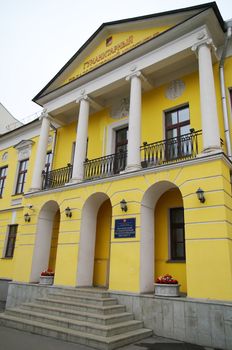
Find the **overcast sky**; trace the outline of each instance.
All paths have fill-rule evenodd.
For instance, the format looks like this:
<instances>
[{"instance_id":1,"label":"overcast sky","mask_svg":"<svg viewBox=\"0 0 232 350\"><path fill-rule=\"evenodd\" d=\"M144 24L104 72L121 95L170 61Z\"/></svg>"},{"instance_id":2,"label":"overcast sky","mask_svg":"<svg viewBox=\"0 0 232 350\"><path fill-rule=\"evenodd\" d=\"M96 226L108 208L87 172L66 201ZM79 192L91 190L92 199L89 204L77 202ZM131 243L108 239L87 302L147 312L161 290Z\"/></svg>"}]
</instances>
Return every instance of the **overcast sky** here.
<instances>
[{"instance_id":1,"label":"overcast sky","mask_svg":"<svg viewBox=\"0 0 232 350\"><path fill-rule=\"evenodd\" d=\"M132 0L9 0L0 0L0 101L16 118L22 119L42 109L31 100L50 80L102 23L110 21L139 16L205 3L209 1L193 0L144 0L138 1ZM232 19L232 0L218 0L217 4L224 20Z\"/></svg>"}]
</instances>

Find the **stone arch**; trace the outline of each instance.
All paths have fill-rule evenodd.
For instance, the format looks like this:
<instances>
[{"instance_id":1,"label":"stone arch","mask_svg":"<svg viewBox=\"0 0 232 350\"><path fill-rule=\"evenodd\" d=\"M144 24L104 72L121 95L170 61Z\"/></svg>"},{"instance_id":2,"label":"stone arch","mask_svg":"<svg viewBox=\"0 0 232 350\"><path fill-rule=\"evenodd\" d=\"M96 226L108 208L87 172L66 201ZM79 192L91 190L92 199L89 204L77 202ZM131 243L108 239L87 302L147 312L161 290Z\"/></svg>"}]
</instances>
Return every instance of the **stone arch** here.
<instances>
[{"instance_id":1,"label":"stone arch","mask_svg":"<svg viewBox=\"0 0 232 350\"><path fill-rule=\"evenodd\" d=\"M82 212L80 234L80 239L78 259L77 274L77 286L93 286L94 257L95 250L96 232L97 218L99 207L107 200L111 200L107 194L100 192L98 192L91 195L86 201L83 207Z\"/></svg>"},{"instance_id":2,"label":"stone arch","mask_svg":"<svg viewBox=\"0 0 232 350\"><path fill-rule=\"evenodd\" d=\"M141 203L141 234L140 257L140 292L152 292L154 289L154 260L155 256L154 247L154 212L157 202L162 195L167 191L171 189L179 189L175 184L169 181L160 181L150 186L146 191L143 196Z\"/></svg>"},{"instance_id":3,"label":"stone arch","mask_svg":"<svg viewBox=\"0 0 232 350\"><path fill-rule=\"evenodd\" d=\"M59 210L59 206L56 201L50 200L43 205L39 213L38 218L36 233L35 243L32 262L32 268L31 272L30 281L35 282L39 282L40 272L48 268L51 244L53 226L54 222L54 218L56 214Z\"/></svg>"}]
</instances>

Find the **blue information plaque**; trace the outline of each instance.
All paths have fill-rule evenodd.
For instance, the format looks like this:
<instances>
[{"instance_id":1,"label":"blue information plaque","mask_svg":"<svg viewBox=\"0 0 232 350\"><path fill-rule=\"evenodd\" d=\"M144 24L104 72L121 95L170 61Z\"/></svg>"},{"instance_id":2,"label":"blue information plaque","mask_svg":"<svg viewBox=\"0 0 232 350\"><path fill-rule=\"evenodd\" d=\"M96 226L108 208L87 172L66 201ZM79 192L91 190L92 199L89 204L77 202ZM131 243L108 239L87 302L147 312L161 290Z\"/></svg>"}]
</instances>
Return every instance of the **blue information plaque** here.
<instances>
[{"instance_id":1,"label":"blue information plaque","mask_svg":"<svg viewBox=\"0 0 232 350\"><path fill-rule=\"evenodd\" d=\"M131 238L135 237L135 236L136 218L129 218L127 219L116 219L115 222L114 238Z\"/></svg>"}]
</instances>

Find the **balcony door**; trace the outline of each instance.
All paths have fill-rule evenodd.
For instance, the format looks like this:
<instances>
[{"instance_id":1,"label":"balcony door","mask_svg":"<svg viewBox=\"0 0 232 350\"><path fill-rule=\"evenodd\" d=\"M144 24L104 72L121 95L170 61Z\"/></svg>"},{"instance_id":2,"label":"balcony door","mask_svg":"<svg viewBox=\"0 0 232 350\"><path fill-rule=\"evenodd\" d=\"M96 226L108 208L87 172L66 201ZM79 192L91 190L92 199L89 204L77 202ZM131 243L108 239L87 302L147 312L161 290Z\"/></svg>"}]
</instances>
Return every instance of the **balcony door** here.
<instances>
[{"instance_id":1,"label":"balcony door","mask_svg":"<svg viewBox=\"0 0 232 350\"><path fill-rule=\"evenodd\" d=\"M179 108L165 113L165 119L166 141L166 160L175 159L185 157L191 154L192 150L191 142L191 138L188 137L186 138L183 136L190 133L190 123L189 106L185 106L180 108Z\"/></svg>"},{"instance_id":2,"label":"balcony door","mask_svg":"<svg viewBox=\"0 0 232 350\"><path fill-rule=\"evenodd\" d=\"M117 173L124 170L126 166L127 154L128 134L128 126L117 130L116 129L115 146L115 155L114 172Z\"/></svg>"}]
</instances>

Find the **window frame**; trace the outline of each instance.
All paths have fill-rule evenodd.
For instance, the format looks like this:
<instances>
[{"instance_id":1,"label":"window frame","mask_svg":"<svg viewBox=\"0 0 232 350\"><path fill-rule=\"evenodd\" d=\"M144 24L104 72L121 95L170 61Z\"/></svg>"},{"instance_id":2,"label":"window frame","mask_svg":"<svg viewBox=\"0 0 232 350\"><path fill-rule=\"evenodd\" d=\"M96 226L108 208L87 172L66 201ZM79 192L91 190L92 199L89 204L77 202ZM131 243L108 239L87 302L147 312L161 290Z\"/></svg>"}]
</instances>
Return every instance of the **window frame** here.
<instances>
[{"instance_id":1,"label":"window frame","mask_svg":"<svg viewBox=\"0 0 232 350\"><path fill-rule=\"evenodd\" d=\"M4 255L5 258L13 258L15 248L16 238L17 238L18 224L10 224L12 225L8 225L8 233L7 238L6 247ZM11 246L10 245L11 239L13 242ZM12 229L14 228L13 232L11 232L11 228Z\"/></svg>"},{"instance_id":2,"label":"window frame","mask_svg":"<svg viewBox=\"0 0 232 350\"><path fill-rule=\"evenodd\" d=\"M7 173L8 165L1 167L0 168L0 198L2 198L3 192L5 187L5 183L7 175ZM2 173L5 168L6 172L5 175L2 175Z\"/></svg>"},{"instance_id":3,"label":"window frame","mask_svg":"<svg viewBox=\"0 0 232 350\"><path fill-rule=\"evenodd\" d=\"M185 227L184 212L184 208L182 207L172 207L174 208L169 208L169 238L170 246L169 253L170 261L179 262L187 261L186 260L186 254L185 235ZM173 213L178 210L180 210L181 209L183 213L183 222L181 223L174 223L173 220ZM180 226L183 230L183 241L179 242L177 242L175 235L174 229L176 228L180 228ZM184 254L180 257L177 257L177 254L175 254L177 243L182 243L183 245L183 250Z\"/></svg>"},{"instance_id":4,"label":"window frame","mask_svg":"<svg viewBox=\"0 0 232 350\"><path fill-rule=\"evenodd\" d=\"M26 178L28 170L29 157L25 159L21 160L19 163L18 173L16 185L15 194L16 195L24 193L24 187L26 182ZM24 163L27 162L25 170L21 170L22 168L22 164ZM22 176L23 174L23 181L21 183L19 182L21 174ZM21 186L21 191L19 191L19 190Z\"/></svg>"}]
</instances>

